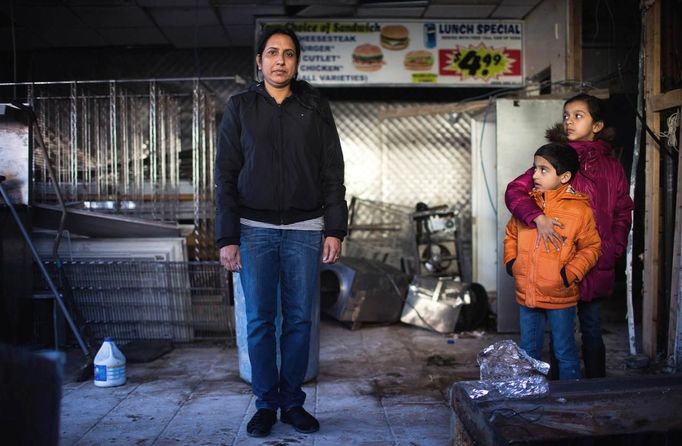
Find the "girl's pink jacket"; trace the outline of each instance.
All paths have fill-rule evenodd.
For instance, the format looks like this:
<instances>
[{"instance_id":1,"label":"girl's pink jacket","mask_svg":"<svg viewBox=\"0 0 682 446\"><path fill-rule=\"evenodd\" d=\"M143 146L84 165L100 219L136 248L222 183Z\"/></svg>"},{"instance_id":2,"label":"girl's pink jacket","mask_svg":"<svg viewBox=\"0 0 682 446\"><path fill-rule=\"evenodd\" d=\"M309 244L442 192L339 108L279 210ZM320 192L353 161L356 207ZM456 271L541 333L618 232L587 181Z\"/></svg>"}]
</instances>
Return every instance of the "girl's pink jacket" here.
<instances>
[{"instance_id":1,"label":"girl's pink jacket","mask_svg":"<svg viewBox=\"0 0 682 446\"><path fill-rule=\"evenodd\" d=\"M568 142L562 129L557 127L546 132L550 141L567 143L577 151L581 168L571 184L575 189L589 197L597 227L602 242L601 247L603 254L599 259L597 264L580 283L580 299L589 302L595 298L607 297L612 294L615 277L615 261L625 252L628 234L632 220L633 202L629 195L629 185L623 168L619 161L611 155L611 146L605 140ZM505 195L506 205L512 214L528 226L535 227L534 219L543 213L529 195L533 187L532 168L508 184Z\"/></svg>"}]
</instances>

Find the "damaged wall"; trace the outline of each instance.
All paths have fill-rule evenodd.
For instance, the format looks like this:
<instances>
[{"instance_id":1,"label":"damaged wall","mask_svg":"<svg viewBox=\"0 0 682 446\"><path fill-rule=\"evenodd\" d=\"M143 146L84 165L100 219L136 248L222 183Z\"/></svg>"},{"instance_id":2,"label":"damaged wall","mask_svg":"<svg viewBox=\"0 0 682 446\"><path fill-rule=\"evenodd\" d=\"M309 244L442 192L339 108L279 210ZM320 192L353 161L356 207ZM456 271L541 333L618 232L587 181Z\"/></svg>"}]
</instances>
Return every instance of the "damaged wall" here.
<instances>
[{"instance_id":1,"label":"damaged wall","mask_svg":"<svg viewBox=\"0 0 682 446\"><path fill-rule=\"evenodd\" d=\"M567 66L566 62L567 56L567 39L568 11L567 0L545 0L525 18L524 28L525 34L524 46L525 56L525 71L527 79L534 79L544 70L549 68L551 72L551 81L556 82L566 79Z\"/></svg>"}]
</instances>

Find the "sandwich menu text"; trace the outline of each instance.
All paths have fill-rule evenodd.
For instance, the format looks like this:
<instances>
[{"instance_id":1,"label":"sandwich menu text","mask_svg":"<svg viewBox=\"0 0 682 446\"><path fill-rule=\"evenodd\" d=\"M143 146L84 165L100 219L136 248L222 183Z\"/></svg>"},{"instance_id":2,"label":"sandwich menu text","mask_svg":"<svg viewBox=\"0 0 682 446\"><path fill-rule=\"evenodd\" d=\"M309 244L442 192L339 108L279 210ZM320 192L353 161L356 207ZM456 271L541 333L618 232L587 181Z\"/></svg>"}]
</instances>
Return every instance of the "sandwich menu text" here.
<instances>
[{"instance_id":1,"label":"sandwich menu text","mask_svg":"<svg viewBox=\"0 0 682 446\"><path fill-rule=\"evenodd\" d=\"M393 22L369 20L326 20L322 19L302 20L258 19L256 28L258 34L263 28L285 26L295 31L300 39L302 53L297 77L317 86L390 85L513 86L523 85L523 21L407 21Z\"/></svg>"}]
</instances>

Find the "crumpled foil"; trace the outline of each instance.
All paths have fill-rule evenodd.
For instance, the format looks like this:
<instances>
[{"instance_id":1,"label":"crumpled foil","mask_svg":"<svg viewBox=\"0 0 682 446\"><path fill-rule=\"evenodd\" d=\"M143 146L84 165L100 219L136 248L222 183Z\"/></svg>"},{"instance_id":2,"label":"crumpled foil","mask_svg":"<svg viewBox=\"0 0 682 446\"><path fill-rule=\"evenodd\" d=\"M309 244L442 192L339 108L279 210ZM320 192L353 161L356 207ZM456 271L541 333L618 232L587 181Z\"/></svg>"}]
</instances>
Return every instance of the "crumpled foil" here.
<instances>
[{"instance_id":1,"label":"crumpled foil","mask_svg":"<svg viewBox=\"0 0 682 446\"><path fill-rule=\"evenodd\" d=\"M475 399L521 398L533 395L542 395L548 393L549 389L546 376L549 371L549 364L532 358L512 340L503 340L495 343L485 348L478 354L477 361L480 367L480 381L471 381L463 384L470 398Z\"/></svg>"}]
</instances>

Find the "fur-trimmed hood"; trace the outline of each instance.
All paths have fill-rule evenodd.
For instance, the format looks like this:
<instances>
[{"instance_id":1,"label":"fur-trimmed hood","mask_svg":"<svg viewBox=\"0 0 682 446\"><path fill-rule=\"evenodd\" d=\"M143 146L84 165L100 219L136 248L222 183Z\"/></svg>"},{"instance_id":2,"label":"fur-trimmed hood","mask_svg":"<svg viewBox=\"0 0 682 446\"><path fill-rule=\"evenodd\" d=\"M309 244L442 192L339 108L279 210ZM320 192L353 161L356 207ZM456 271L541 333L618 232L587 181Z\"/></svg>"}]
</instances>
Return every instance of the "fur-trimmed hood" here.
<instances>
[{"instance_id":1,"label":"fur-trimmed hood","mask_svg":"<svg viewBox=\"0 0 682 446\"><path fill-rule=\"evenodd\" d=\"M562 123L556 123L555 125L547 129L545 133L545 137L549 142L564 143L569 143L568 138ZM611 127L607 127L595 135L595 141L600 140L612 144L615 139L615 130Z\"/></svg>"},{"instance_id":2,"label":"fur-trimmed hood","mask_svg":"<svg viewBox=\"0 0 682 446\"><path fill-rule=\"evenodd\" d=\"M590 176L596 173L590 168L594 161L602 157L612 155L612 149L610 141L615 133L612 128L607 128L598 133L594 141L569 141L562 124L560 123L546 130L546 139L551 142L567 144L575 150L579 157L580 171L585 175Z\"/></svg>"}]
</instances>

